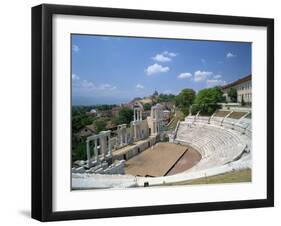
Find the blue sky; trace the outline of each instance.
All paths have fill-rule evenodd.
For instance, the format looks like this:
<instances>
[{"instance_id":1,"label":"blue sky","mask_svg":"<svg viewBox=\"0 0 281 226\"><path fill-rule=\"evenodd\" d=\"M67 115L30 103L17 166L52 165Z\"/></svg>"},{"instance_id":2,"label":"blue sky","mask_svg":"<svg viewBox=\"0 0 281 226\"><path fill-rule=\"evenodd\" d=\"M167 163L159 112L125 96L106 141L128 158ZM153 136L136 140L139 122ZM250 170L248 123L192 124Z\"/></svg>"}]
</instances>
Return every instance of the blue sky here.
<instances>
[{"instance_id":1,"label":"blue sky","mask_svg":"<svg viewBox=\"0 0 281 226\"><path fill-rule=\"evenodd\" d=\"M193 40L160 39L154 38L138 38L106 36L84 35L72 35L72 105L110 104L116 104L128 102L135 97L140 97L149 96L156 90L160 93L167 93L178 94L183 88L191 88L198 91L204 88L225 84L252 73L251 72L251 43L231 42L224 42Z\"/></svg>"}]
</instances>

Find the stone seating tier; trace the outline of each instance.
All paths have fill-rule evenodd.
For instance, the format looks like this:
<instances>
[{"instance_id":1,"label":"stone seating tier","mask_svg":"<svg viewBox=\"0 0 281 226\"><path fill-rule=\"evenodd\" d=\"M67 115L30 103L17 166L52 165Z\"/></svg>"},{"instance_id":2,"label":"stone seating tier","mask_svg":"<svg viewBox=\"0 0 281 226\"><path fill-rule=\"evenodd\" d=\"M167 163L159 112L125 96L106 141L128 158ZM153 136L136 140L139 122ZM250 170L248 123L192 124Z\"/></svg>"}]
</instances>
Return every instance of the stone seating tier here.
<instances>
[{"instance_id":1,"label":"stone seating tier","mask_svg":"<svg viewBox=\"0 0 281 226\"><path fill-rule=\"evenodd\" d=\"M226 129L223 127L211 125L210 124L197 122L193 123L181 122L177 131L175 142L183 144L190 146L199 151L202 156L202 159L197 165L190 169L190 171L205 169L212 167L216 167L227 163L232 161L243 152L247 145L247 138L246 136L231 130ZM243 139L240 138L243 136Z\"/></svg>"}]
</instances>

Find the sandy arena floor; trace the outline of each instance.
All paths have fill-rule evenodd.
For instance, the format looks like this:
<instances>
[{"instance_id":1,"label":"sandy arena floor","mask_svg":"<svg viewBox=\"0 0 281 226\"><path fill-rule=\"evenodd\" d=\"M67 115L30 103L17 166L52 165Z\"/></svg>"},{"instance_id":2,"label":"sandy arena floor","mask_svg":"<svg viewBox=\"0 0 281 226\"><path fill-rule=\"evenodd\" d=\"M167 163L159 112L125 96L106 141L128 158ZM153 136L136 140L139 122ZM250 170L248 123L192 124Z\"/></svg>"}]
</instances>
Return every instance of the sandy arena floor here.
<instances>
[{"instance_id":1,"label":"sandy arena floor","mask_svg":"<svg viewBox=\"0 0 281 226\"><path fill-rule=\"evenodd\" d=\"M172 175L185 171L189 169L195 165L201 160L201 156L199 152L191 148L188 148L188 149L184 154L176 163L170 170L166 175L168 175L166 176Z\"/></svg>"},{"instance_id":2,"label":"sandy arena floor","mask_svg":"<svg viewBox=\"0 0 281 226\"><path fill-rule=\"evenodd\" d=\"M126 161L125 168L125 173L136 176L150 176L154 177L163 176L167 174L184 154L186 153L188 148L186 146L178 145L170 143L157 143L156 145L141 153L130 160ZM177 171L172 171L175 172Z\"/></svg>"}]
</instances>

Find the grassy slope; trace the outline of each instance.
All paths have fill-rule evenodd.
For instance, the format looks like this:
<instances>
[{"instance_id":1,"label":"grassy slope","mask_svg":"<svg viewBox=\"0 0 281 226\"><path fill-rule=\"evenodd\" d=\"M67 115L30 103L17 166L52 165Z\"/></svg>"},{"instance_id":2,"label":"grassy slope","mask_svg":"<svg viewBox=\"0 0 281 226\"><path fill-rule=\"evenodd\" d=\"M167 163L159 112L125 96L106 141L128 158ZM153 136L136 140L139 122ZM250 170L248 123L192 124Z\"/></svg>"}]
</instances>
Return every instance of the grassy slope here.
<instances>
[{"instance_id":1,"label":"grassy slope","mask_svg":"<svg viewBox=\"0 0 281 226\"><path fill-rule=\"evenodd\" d=\"M204 184L209 184L226 183L230 183L247 182L251 182L251 169L247 169L247 170L236 171L223 174L209 177L191 180L180 182L169 184L165 184L168 185L185 185Z\"/></svg>"},{"instance_id":2,"label":"grassy slope","mask_svg":"<svg viewBox=\"0 0 281 226\"><path fill-rule=\"evenodd\" d=\"M171 129L175 129L178 121L184 120L184 116L182 112L177 110L174 116L173 117L173 121L169 126L168 128Z\"/></svg>"}]
</instances>

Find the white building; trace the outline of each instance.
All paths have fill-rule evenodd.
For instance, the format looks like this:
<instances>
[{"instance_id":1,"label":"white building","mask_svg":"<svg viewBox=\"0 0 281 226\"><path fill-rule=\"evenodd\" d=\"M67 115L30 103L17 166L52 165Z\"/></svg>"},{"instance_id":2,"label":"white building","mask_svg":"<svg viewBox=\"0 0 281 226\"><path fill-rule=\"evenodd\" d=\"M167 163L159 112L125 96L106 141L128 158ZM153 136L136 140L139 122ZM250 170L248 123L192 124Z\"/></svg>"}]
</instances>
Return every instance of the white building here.
<instances>
[{"instance_id":1,"label":"white building","mask_svg":"<svg viewBox=\"0 0 281 226\"><path fill-rule=\"evenodd\" d=\"M241 103L243 98L245 103L251 104L252 102L252 75L249 75L223 86L222 89L223 87L224 96L226 97L226 101L229 102L231 102L230 98L228 96L228 92L230 89L231 88L235 88L237 91L237 102Z\"/></svg>"}]
</instances>

